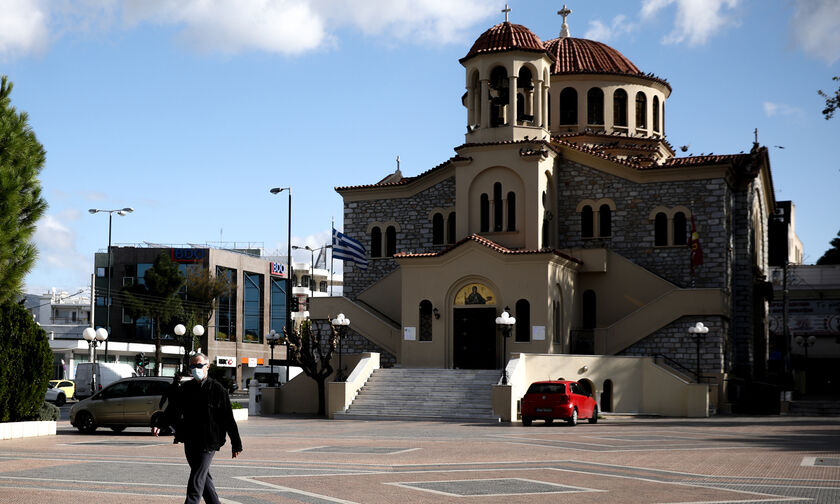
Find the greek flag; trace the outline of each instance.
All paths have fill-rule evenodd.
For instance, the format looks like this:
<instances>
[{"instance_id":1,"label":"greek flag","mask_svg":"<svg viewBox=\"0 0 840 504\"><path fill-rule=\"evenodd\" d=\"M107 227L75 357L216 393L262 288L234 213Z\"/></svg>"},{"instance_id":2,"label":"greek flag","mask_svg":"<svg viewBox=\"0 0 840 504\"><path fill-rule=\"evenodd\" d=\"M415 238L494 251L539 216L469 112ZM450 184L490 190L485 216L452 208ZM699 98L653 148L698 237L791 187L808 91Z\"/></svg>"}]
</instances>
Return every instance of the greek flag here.
<instances>
[{"instance_id":1,"label":"greek flag","mask_svg":"<svg viewBox=\"0 0 840 504\"><path fill-rule=\"evenodd\" d=\"M333 258L345 261L350 261L356 263L360 269L366 269L368 264L364 246L359 242L332 228L332 242Z\"/></svg>"}]
</instances>

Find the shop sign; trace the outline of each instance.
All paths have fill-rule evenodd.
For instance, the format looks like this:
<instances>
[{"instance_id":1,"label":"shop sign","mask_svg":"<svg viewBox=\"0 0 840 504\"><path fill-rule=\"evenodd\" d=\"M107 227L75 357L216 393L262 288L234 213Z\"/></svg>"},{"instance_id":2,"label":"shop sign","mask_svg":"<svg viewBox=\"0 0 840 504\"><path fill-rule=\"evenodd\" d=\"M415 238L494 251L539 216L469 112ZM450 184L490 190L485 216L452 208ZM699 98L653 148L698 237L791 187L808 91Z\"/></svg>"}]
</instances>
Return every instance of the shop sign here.
<instances>
[{"instance_id":1,"label":"shop sign","mask_svg":"<svg viewBox=\"0 0 840 504\"><path fill-rule=\"evenodd\" d=\"M219 367L235 367L235 357L220 356L216 356L216 365Z\"/></svg>"}]
</instances>

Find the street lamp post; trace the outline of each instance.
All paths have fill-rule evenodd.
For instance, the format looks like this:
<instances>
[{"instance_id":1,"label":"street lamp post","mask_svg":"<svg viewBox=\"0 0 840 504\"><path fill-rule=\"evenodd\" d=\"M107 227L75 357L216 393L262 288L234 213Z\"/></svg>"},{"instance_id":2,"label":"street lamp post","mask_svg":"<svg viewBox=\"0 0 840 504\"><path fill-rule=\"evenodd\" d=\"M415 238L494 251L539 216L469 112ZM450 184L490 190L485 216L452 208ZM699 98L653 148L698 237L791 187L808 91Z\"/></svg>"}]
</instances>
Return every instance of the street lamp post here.
<instances>
[{"instance_id":1,"label":"street lamp post","mask_svg":"<svg viewBox=\"0 0 840 504\"><path fill-rule=\"evenodd\" d=\"M106 329L109 333L111 330L110 317L111 319L111 279L112 275L111 254L112 217L115 212L122 217L135 210L131 207L126 207L121 209L97 209L93 208L89 209L89 214L104 213L108 213L109 217L108 237L107 260L107 278L106 311ZM106 362L108 355L108 345L106 338L105 354Z\"/></svg>"},{"instance_id":2,"label":"street lamp post","mask_svg":"<svg viewBox=\"0 0 840 504\"><path fill-rule=\"evenodd\" d=\"M90 389L91 391L91 396L95 391L95 384L96 366L92 364L96 364L95 353L95 349L100 342L107 341L109 335L107 330L101 327L95 330L91 327L84 328L83 335L84 339L89 343L90 357L92 365Z\"/></svg>"},{"instance_id":3,"label":"street lamp post","mask_svg":"<svg viewBox=\"0 0 840 504\"><path fill-rule=\"evenodd\" d=\"M288 191L288 216L287 239L287 263L286 276L287 280L286 297L286 336L290 337L292 333L291 306L290 301L290 297L292 289L291 246L292 202L292 192L291 187L276 187L269 190L273 194L278 194L283 191ZM286 382L288 382L289 376L288 364L286 367Z\"/></svg>"},{"instance_id":4,"label":"street lamp post","mask_svg":"<svg viewBox=\"0 0 840 504\"><path fill-rule=\"evenodd\" d=\"M709 332L709 328L702 323L704 322L698 322L693 326L689 327L688 332L695 336L696 342L696 380L699 384L700 380L700 354L701 338Z\"/></svg>"},{"instance_id":5,"label":"street lamp post","mask_svg":"<svg viewBox=\"0 0 840 504\"><path fill-rule=\"evenodd\" d=\"M189 348L188 350L184 344L184 349L186 354L191 356L195 350L194 343L195 337L201 337L205 331L203 326L199 324L194 326L192 331L193 335L190 342ZM177 324L174 328L175 333L180 339L186 332L186 327L182 324ZM183 361L182 363L182 367L181 371L183 372Z\"/></svg>"},{"instance_id":6,"label":"street lamp post","mask_svg":"<svg viewBox=\"0 0 840 504\"><path fill-rule=\"evenodd\" d=\"M516 323L516 319L510 316L510 311L509 307L505 307L503 313L498 317L495 320L496 325L501 329L503 336L503 365L502 384L507 385L508 381L506 365L507 361L506 342L510 335L512 327Z\"/></svg>"},{"instance_id":7,"label":"street lamp post","mask_svg":"<svg viewBox=\"0 0 840 504\"><path fill-rule=\"evenodd\" d=\"M271 353L269 362L270 366L270 373L269 386L274 387L274 376L273 372L274 358L274 350L277 343L282 336L273 329L266 335L266 339L270 346Z\"/></svg>"},{"instance_id":8,"label":"street lamp post","mask_svg":"<svg viewBox=\"0 0 840 504\"><path fill-rule=\"evenodd\" d=\"M339 338L339 360L338 371L336 374L336 381L345 381L344 371L342 365L342 342L346 335L346 330L350 323L350 319L345 317L344 313L340 313L337 317L331 321L332 325L336 327Z\"/></svg>"}]
</instances>

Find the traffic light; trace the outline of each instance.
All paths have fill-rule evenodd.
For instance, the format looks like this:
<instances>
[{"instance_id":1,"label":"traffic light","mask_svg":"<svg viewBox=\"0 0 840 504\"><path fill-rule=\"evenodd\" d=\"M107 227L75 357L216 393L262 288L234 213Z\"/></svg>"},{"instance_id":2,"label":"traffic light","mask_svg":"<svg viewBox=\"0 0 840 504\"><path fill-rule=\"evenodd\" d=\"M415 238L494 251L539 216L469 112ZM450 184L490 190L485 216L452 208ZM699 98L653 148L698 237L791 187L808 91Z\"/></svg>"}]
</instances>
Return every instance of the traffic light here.
<instances>
[{"instance_id":1,"label":"traffic light","mask_svg":"<svg viewBox=\"0 0 840 504\"><path fill-rule=\"evenodd\" d=\"M140 367L144 366L144 364L145 358L144 353L137 353L135 357L135 365L136 367Z\"/></svg>"},{"instance_id":2,"label":"traffic light","mask_svg":"<svg viewBox=\"0 0 840 504\"><path fill-rule=\"evenodd\" d=\"M290 311L293 312L298 312L299 310L299 299L296 297L298 296L294 296L290 298Z\"/></svg>"}]
</instances>

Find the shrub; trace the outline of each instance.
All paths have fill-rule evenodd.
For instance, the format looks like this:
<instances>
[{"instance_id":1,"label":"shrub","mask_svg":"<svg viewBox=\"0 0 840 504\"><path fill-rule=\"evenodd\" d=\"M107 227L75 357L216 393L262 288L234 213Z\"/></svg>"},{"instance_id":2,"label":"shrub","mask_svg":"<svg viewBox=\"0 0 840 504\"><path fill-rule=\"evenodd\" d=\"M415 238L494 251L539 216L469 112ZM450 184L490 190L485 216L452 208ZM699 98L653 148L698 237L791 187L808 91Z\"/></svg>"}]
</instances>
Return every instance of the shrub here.
<instances>
[{"instance_id":1,"label":"shrub","mask_svg":"<svg viewBox=\"0 0 840 504\"><path fill-rule=\"evenodd\" d=\"M43 402L36 415L32 420L45 421L55 421L59 420L60 414L60 409L56 405L47 402Z\"/></svg>"},{"instance_id":2,"label":"shrub","mask_svg":"<svg viewBox=\"0 0 840 504\"><path fill-rule=\"evenodd\" d=\"M52 367L53 357L46 332L35 323L30 313L17 303L7 302L0 305L0 422L9 421L16 421L37 416L44 401L44 396Z\"/></svg>"},{"instance_id":3,"label":"shrub","mask_svg":"<svg viewBox=\"0 0 840 504\"><path fill-rule=\"evenodd\" d=\"M236 402L232 402L231 405L232 409L234 410L243 408L243 405L240 403Z\"/></svg>"}]
</instances>

